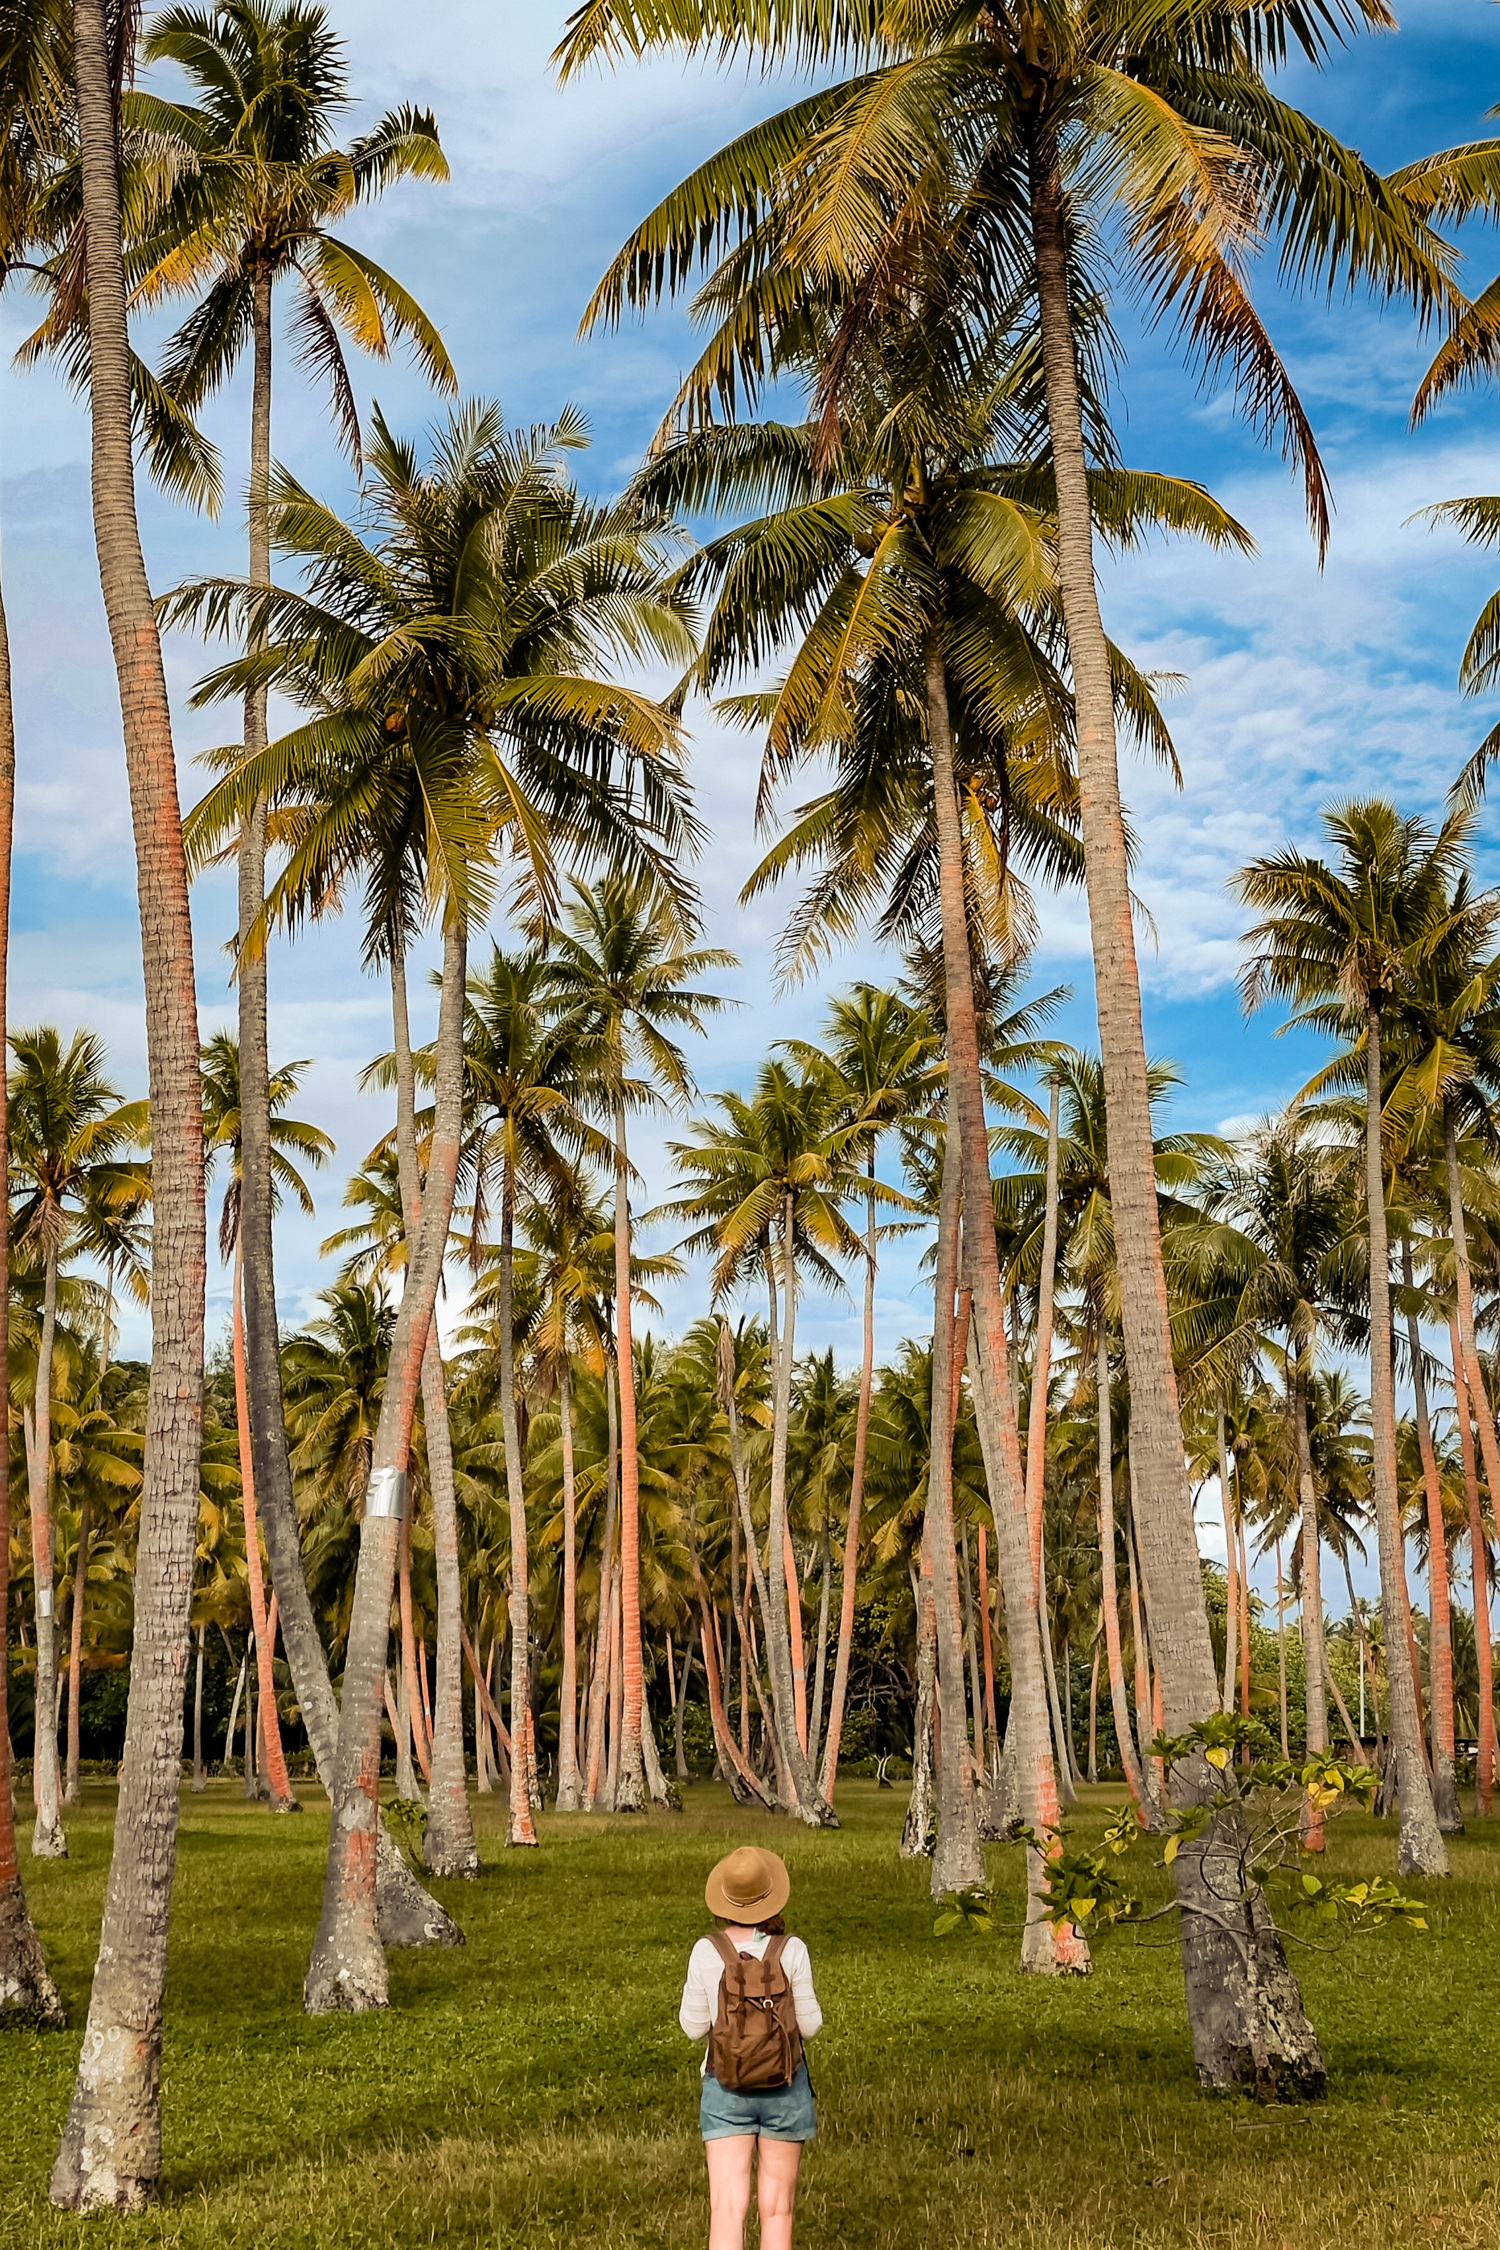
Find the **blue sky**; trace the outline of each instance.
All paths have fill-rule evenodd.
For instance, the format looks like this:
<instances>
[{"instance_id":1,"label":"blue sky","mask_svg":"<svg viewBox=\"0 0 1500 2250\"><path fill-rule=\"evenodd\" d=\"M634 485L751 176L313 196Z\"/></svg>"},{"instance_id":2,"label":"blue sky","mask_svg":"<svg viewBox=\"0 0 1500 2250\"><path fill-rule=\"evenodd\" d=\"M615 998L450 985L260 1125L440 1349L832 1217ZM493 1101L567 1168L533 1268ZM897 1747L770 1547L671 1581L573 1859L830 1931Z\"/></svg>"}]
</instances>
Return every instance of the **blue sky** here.
<instances>
[{"instance_id":1,"label":"blue sky","mask_svg":"<svg viewBox=\"0 0 1500 2250\"><path fill-rule=\"evenodd\" d=\"M1466 632L1495 581L1495 563L1406 519L1438 498L1496 489L1495 398L1473 393L1412 434L1406 412L1429 350L1407 312L1287 301L1266 271L1254 287L1310 412L1333 477L1337 512L1328 567L1319 574L1293 482L1236 423L1227 398L1202 394L1123 307L1122 448L1131 463L1203 478L1255 534L1254 558L1216 558L1166 545L1104 570L1107 624L1142 664L1186 673L1189 689L1169 707L1186 786L1132 764L1124 784L1143 843L1139 883L1158 935L1141 934L1149 1045L1185 1072L1172 1121L1211 1129L1276 1108L1307 1074L1308 1050L1241 1016L1234 991L1239 921L1225 879L1248 854L1316 837L1318 808L1340 793L1380 790L1429 813L1495 713L1460 701L1453 680ZM602 491L628 476L673 391L689 342L676 312L581 343L575 330L590 289L627 230L679 176L778 98L757 77L669 61L556 88L546 62L566 12L524 0L456 0L419 12L391 0L332 0L356 93L351 132L400 99L432 105L454 170L449 187L404 186L346 230L401 275L442 326L466 392L498 397L511 420L550 419L566 399L588 412L595 436L582 475ZM133 883L118 717L88 519L86 419L51 374L0 372L0 512L18 719L18 861L10 1020L95 1024L107 1035L122 1088L143 1085L144 1049ZM1478 0L1429 0L1405 9L1399 35L1363 41L1320 78L1289 72L1288 91L1381 169L1487 130L1482 112L1500 93L1500 16ZM315 1223L282 1222L279 1281L286 1317L304 1318L325 1278L315 1257L349 1175L386 1123L381 1104L357 1094L358 1069L389 1040L385 992L360 974L355 929L335 926L272 954L273 1053L315 1058L302 1107L339 1141ZM753 858L754 745L696 724L694 782L713 837L701 871L713 937L741 957L724 987L744 1003L718 1023L695 1062L704 1089L744 1082L772 1040L816 1028L823 992L773 992L774 899L745 914L732 903ZM216 526L176 510L142 485L143 528L153 585L241 564L242 523L233 498ZM348 491L318 400L284 363L276 400L275 453L321 492ZM1043 901L1038 979L1075 985L1066 1033L1091 1042L1091 980L1080 900ZM222 948L234 915L229 884L211 876L194 897L204 1031L231 1019ZM182 639L169 647L186 802L200 790L190 757L228 732L224 718L185 709L203 651ZM356 383L400 428L417 429L437 408L408 367L363 362ZM880 1348L928 1325L911 1255L894 1258L880 1294ZM247 398L237 387L211 413L232 495L242 485ZM855 1308L810 1302L801 1337L854 1356ZM0 307L5 358L31 323L19 294ZM1472 287L1500 267L1500 241L1473 240ZM699 1273L668 1304L673 1321L702 1309ZM655 1135L646 1140L649 1197L666 1189ZM211 1275L210 1328L227 1317L225 1277ZM835 980L881 968L864 952L837 966ZM1481 855L1496 874L1493 825L1487 816ZM127 1325L126 1350L145 1349L144 1327Z\"/></svg>"}]
</instances>

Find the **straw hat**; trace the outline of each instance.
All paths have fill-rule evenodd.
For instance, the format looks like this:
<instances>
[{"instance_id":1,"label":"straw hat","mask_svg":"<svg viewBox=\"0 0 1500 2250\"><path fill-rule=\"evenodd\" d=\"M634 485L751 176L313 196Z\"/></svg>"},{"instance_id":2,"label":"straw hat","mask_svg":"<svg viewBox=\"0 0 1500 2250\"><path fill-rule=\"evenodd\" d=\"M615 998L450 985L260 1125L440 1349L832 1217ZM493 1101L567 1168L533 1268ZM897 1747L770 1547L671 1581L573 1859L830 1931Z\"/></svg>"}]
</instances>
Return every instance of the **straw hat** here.
<instances>
[{"instance_id":1,"label":"straw hat","mask_svg":"<svg viewBox=\"0 0 1500 2250\"><path fill-rule=\"evenodd\" d=\"M746 1845L735 1850L714 1867L705 1885L705 1898L711 1914L746 1927L780 1913L790 1896L790 1877L783 1861L776 1854Z\"/></svg>"}]
</instances>

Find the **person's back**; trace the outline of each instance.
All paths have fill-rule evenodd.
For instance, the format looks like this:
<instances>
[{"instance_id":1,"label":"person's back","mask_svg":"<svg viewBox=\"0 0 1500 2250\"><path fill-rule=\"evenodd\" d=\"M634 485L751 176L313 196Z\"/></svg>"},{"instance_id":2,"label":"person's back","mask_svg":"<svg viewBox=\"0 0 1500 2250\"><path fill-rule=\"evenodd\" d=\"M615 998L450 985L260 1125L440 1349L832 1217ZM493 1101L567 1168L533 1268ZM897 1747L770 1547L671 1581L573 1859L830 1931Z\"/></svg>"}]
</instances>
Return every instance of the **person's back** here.
<instances>
[{"instance_id":1,"label":"person's back","mask_svg":"<svg viewBox=\"0 0 1500 2250\"><path fill-rule=\"evenodd\" d=\"M816 2134L813 2096L801 2044L822 2027L807 1948L801 1939L786 1934L781 1916L791 1886L784 1864L774 1855L745 1846L715 1867L705 1888L706 1901L723 1926L694 1945L679 2010L680 2027L689 2038L706 2040L699 2116L709 2174L711 2206L709 2250L741 2250L757 2151L762 2250L790 2250L793 2212L802 2145Z\"/></svg>"}]
</instances>

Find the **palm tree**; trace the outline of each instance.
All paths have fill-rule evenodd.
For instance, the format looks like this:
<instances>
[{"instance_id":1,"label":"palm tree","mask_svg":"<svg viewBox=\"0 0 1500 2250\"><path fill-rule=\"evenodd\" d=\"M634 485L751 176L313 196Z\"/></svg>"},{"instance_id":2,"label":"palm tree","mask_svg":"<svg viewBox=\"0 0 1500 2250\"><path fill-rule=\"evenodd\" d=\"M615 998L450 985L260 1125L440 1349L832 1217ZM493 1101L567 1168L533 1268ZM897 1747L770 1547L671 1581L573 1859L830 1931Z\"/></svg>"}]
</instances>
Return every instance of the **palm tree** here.
<instances>
[{"instance_id":1,"label":"palm tree","mask_svg":"<svg viewBox=\"0 0 1500 2250\"><path fill-rule=\"evenodd\" d=\"M216 1033L203 1051L204 1125L209 1167L221 1154L227 1161L228 1174L219 1222L220 1262L232 1262L232 1346L248 1579L261 1711L265 1714L265 1749L271 1809L280 1813L300 1809L289 1783L275 1714L273 1654L260 1561L254 1453L246 1376L244 1302L244 1136L240 1041L230 1032ZM307 1216L314 1215L313 1199L293 1159L320 1168L333 1152L333 1142L318 1128L282 1115L297 1090L306 1060L276 1069L267 1080L272 1207L288 1192Z\"/></svg>"},{"instance_id":2,"label":"palm tree","mask_svg":"<svg viewBox=\"0 0 1500 2250\"><path fill-rule=\"evenodd\" d=\"M1386 19L1374 4L1311 19L1288 7L1252 19L1228 5L1187 19L1074 5L1062 15L1027 4L987 8L802 0L748 13L734 0L599 0L575 13L557 57L565 76L589 60L673 45L753 50L859 73L751 130L668 197L635 233L594 296L595 320L680 286L699 260L719 262L697 304L715 329L680 397L702 419L748 395L805 348L816 306L827 307L822 424L837 432L843 372L881 318L911 319L935 261L938 293L974 292L970 319L986 346L1002 330L1040 374L1056 504L1058 584L1077 711L1083 838L1120 1222L1126 1362L1141 1405L1137 1437L1151 1578L1167 1613L1167 1722L1175 1728L1214 1709L1216 1686L1183 1454L1155 1209L1149 1099L1117 759L1114 677L1097 601L1088 461L1105 444L1104 242L1160 312L1172 309L1205 377L1227 370L1251 419L1301 463L1320 539L1329 521L1322 473L1304 413L1239 278L1240 252L1273 231L1297 279L1368 279L1378 290L1451 306L1450 258L1422 220L1423 200L1385 187L1351 151L1272 95L1264 74L1291 47L1316 66L1349 28ZM1269 2067L1243 2025L1263 2004L1216 1938L1197 1849L1175 1860L1186 1966L1199 2074L1212 2085L1265 2073L1318 2080L1322 2065L1299 2008L1283 2014ZM1191 1775L1200 1794L1216 1785L1201 1765Z\"/></svg>"},{"instance_id":3,"label":"palm tree","mask_svg":"<svg viewBox=\"0 0 1500 2250\"><path fill-rule=\"evenodd\" d=\"M169 6L153 18L143 44L144 59L180 70L190 98L180 101L138 91L126 96L128 123L170 157L174 185L129 248L134 301L146 305L193 294L199 301L165 348L163 394L188 416L228 381L249 345L252 359L249 465L249 584L269 587L273 298L279 283L295 283L294 355L304 369L328 381L339 435L357 462L361 428L344 357L345 339L384 359L393 339L405 339L432 382L449 391L457 387L441 338L418 304L378 263L329 231L343 216L401 178L447 179L432 115L405 105L343 150L333 140L334 119L348 99L344 51L322 8L294 0L231 0L211 10ZM292 1580L299 1565L280 1390L272 1217L276 1198L264 946L254 942L264 898L265 807L248 806L239 825L238 1014L244 1113L241 1202L248 1255L242 1262L251 1462L286 1641L300 1683L317 1679L318 1654ZM267 742L267 683L257 678L244 692L244 750L254 757ZM324 1694L313 1736L333 1735L332 1699Z\"/></svg>"},{"instance_id":4,"label":"palm tree","mask_svg":"<svg viewBox=\"0 0 1500 2250\"><path fill-rule=\"evenodd\" d=\"M1309 1394L1316 1371L1319 1334L1346 1296L1343 1268L1354 1227L1346 1153L1318 1138L1317 1128L1296 1112L1262 1125L1210 1179L1203 1194L1206 1212L1229 1223L1212 1229L1201 1246L1188 1243L1188 1257L1205 1257L1240 1295L1234 1319L1250 1350L1263 1329L1277 1329L1285 1339L1300 1523L1300 1592L1309 1757L1327 1752L1327 1671L1321 1591L1319 1509L1309 1429ZM1303 1843L1320 1850L1323 1825L1320 1810L1304 1796Z\"/></svg>"},{"instance_id":5,"label":"palm tree","mask_svg":"<svg viewBox=\"0 0 1500 2250\"><path fill-rule=\"evenodd\" d=\"M748 1492L740 1492L747 1547L762 1608L777 1731L797 1814L811 1825L832 1823L808 1750L805 1685L800 1664L800 1595L791 1554L787 1509L787 1475L799 1268L834 1288L841 1287L834 1259L858 1254L860 1246L841 1209L856 1183L857 1144L865 1135L849 1118L840 1085L823 1067L795 1073L778 1060L763 1064L749 1098L728 1092L717 1097L718 1116L695 1123L690 1140L668 1146L685 1191L665 1209L698 1225L683 1247L712 1251L715 1301L751 1279L770 1287L773 1401L766 1566L763 1573L748 1513ZM869 1192L889 1198L877 1183Z\"/></svg>"},{"instance_id":6,"label":"palm tree","mask_svg":"<svg viewBox=\"0 0 1500 2250\"><path fill-rule=\"evenodd\" d=\"M1386 1647L1393 1653L1405 1646L1400 1512L1396 1476L1388 1227L1383 1135L1382 1034L1387 1009L1399 1009L1406 978L1441 943L1450 925L1450 896L1463 864L1466 816L1452 814L1437 832L1377 799L1340 805L1324 814L1324 829L1338 857L1333 865L1291 850L1248 864L1235 879L1237 894L1265 915L1245 936L1250 958L1242 984L1247 1007L1271 996L1286 998L1298 1009L1291 1021L1345 1032L1350 1065L1362 1064L1365 1082L1365 1193L1369 1246L1369 1317L1375 1501ZM1401 1827L1398 1863L1404 1873L1445 1874L1448 1868L1422 1747L1418 1687L1409 1667L1393 1654L1389 1669L1390 1727L1400 1795Z\"/></svg>"},{"instance_id":7,"label":"palm tree","mask_svg":"<svg viewBox=\"0 0 1500 2250\"><path fill-rule=\"evenodd\" d=\"M174 614L222 626L243 614L252 651L205 682L202 697L241 694L261 679L287 686L316 716L259 756L240 757L194 817L201 849L233 832L259 798L284 819L294 847L269 899L268 915L330 911L355 879L365 884L365 956L391 969L402 1193L412 1240L373 1475L397 1507L417 1383L436 1431L447 1413L436 1358L424 1369L461 1145L467 930L486 911L507 856L524 896L544 902L555 893L558 861L608 843L626 864L657 868L688 832L674 760L675 725L657 703L597 676L617 658L684 651L680 604L662 595L657 530L635 509L585 505L559 475L563 454L584 441L577 417L509 439L495 409L476 405L455 413L435 438L430 470L376 418L365 501L371 543L283 475L272 484L272 541L303 561L312 593L261 592L224 581L202 582L174 596ZM355 1816L337 1835L307 1998L313 2007L383 2005L386 1980L374 1929L373 1860L345 1881L374 1829L385 1627L400 1518L367 1513L341 1723L337 1793ZM445 923L433 1138L419 1205L404 961L416 927L435 910Z\"/></svg>"},{"instance_id":8,"label":"palm tree","mask_svg":"<svg viewBox=\"0 0 1500 2250\"><path fill-rule=\"evenodd\" d=\"M67 1848L59 1816L58 1746L51 1718L57 1700L53 1538L50 1509L52 1473L51 1404L60 1265L77 1208L90 1193L125 1202L139 1199L140 1172L124 1153L146 1134L146 1104L124 1104L104 1073L104 1047L96 1034L79 1030L65 1048L54 1026L12 1033L9 1043L15 1062L8 1093L9 1158L16 1247L43 1266L42 1323L27 1452L33 1562L37 1612L37 1720L33 1780L36 1814L33 1856L65 1857Z\"/></svg>"},{"instance_id":9,"label":"palm tree","mask_svg":"<svg viewBox=\"0 0 1500 2250\"><path fill-rule=\"evenodd\" d=\"M89 349L93 509L102 588L118 677L140 896L153 1147L154 1270L151 1375L126 1749L98 1962L79 2069L49 2189L53 2203L70 2209L141 2209L152 2193L159 2163L160 2029L168 1904L174 1868L182 1710L198 1512L206 1249L194 959L169 702L135 511L130 350L127 336L112 35L104 0L75 0L73 24Z\"/></svg>"},{"instance_id":10,"label":"palm tree","mask_svg":"<svg viewBox=\"0 0 1500 2250\"><path fill-rule=\"evenodd\" d=\"M639 1486L631 1320L628 1113L684 1101L692 1088L692 1076L674 1033L703 1031L707 1018L726 1004L694 981L706 972L734 965L727 951L688 943L679 909L660 890L613 870L593 885L574 884L563 927L550 935L553 980L559 1009L556 1037L570 1052L578 1083L594 1087L593 1105L608 1120L613 1138L616 1360L619 1378L623 1711L616 1810L639 1811L645 1804L641 1741L643 1682L640 1634Z\"/></svg>"},{"instance_id":11,"label":"palm tree","mask_svg":"<svg viewBox=\"0 0 1500 2250\"><path fill-rule=\"evenodd\" d=\"M587 1124L580 1111L582 1087L568 1043L552 1037L550 1018L556 1014L547 959L539 948L508 955L495 946L485 974L470 981L465 1048L471 1101L476 1114L471 1159L473 1170L472 1247L476 1252L491 1192L498 1190L500 1228L495 1266L500 1402L510 1534L511 1710L522 1712L528 1696L531 1643L526 1507L522 1451L516 1405L514 1277L514 1244L518 1200L528 1196L566 1201L573 1184L565 1144L595 1156L609 1154L609 1143ZM512 1761L509 1844L535 1846L526 1760L518 1757Z\"/></svg>"},{"instance_id":12,"label":"palm tree","mask_svg":"<svg viewBox=\"0 0 1500 2250\"><path fill-rule=\"evenodd\" d=\"M862 1352L843 1555L838 1633L819 1788L823 1800L832 1806L847 1689L858 1579L859 1546L874 1365L874 1314L878 1247L876 1165L881 1135L901 1129L930 1095L939 1060L939 1038L930 1023L895 994L863 983L830 1004L821 1043L789 1043L788 1051L807 1069L822 1056L863 1149L865 1207ZM849 1158L857 1158L858 1146L851 1140Z\"/></svg>"}]
</instances>

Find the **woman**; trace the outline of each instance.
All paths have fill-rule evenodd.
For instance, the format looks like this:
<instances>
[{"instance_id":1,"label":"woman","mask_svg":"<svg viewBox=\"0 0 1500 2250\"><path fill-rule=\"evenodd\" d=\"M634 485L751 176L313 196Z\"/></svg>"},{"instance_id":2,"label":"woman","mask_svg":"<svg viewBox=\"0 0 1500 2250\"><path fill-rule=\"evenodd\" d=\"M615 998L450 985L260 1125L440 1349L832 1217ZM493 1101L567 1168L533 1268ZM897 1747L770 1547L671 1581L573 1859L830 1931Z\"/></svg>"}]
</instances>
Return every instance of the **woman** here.
<instances>
[{"instance_id":1,"label":"woman","mask_svg":"<svg viewBox=\"0 0 1500 2250\"><path fill-rule=\"evenodd\" d=\"M805 1944L786 1935L782 1912L791 1891L788 1871L779 1856L747 1845L715 1865L705 1887L706 1902L721 1929L693 1946L679 2013L680 2027L691 2040L707 2039L699 2113L710 2184L709 2250L741 2250L750 2197L752 2158L759 2149L758 2190L762 2250L790 2250L801 2146L816 2133L813 2097L800 2042L814 2036L823 2024ZM765 2084L766 2071L778 2068L758 2058L747 2065L734 2003L753 1991L753 2036L779 2046L788 2075L780 2084ZM710 2062L731 2078L746 2070L755 2089L721 2083ZM724 1980L731 1961L736 1961L727 1992Z\"/></svg>"}]
</instances>

